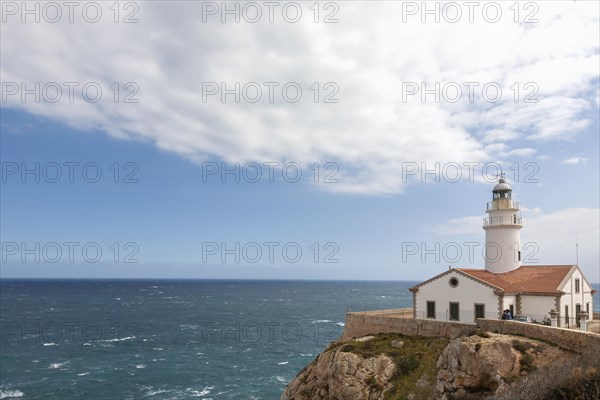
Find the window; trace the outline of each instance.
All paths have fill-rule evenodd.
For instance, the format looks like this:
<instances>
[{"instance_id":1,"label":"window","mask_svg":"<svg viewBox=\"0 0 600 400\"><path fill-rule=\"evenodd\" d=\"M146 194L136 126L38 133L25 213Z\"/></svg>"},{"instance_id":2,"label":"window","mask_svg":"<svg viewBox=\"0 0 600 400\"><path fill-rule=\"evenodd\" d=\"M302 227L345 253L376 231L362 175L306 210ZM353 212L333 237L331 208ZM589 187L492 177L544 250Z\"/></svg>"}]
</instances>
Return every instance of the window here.
<instances>
[{"instance_id":1,"label":"window","mask_svg":"<svg viewBox=\"0 0 600 400\"><path fill-rule=\"evenodd\" d=\"M514 306L512 303L509 307L509 309L511 316L514 316Z\"/></svg>"},{"instance_id":2,"label":"window","mask_svg":"<svg viewBox=\"0 0 600 400\"><path fill-rule=\"evenodd\" d=\"M575 293L579 293L580 291L580 279L575 279Z\"/></svg>"},{"instance_id":3,"label":"window","mask_svg":"<svg viewBox=\"0 0 600 400\"><path fill-rule=\"evenodd\" d=\"M459 285L459 281L456 277L452 277L451 279L450 277L449 283L451 287L457 287Z\"/></svg>"},{"instance_id":4,"label":"window","mask_svg":"<svg viewBox=\"0 0 600 400\"><path fill-rule=\"evenodd\" d=\"M588 319L591 318L590 311L590 304L588 301L586 304L586 312L588 315Z\"/></svg>"},{"instance_id":5,"label":"window","mask_svg":"<svg viewBox=\"0 0 600 400\"><path fill-rule=\"evenodd\" d=\"M430 318L435 319L436 317L435 305L435 301L427 301L427 318Z\"/></svg>"},{"instance_id":6,"label":"window","mask_svg":"<svg viewBox=\"0 0 600 400\"><path fill-rule=\"evenodd\" d=\"M521 261L521 251L518 251L518 261Z\"/></svg>"},{"instance_id":7,"label":"window","mask_svg":"<svg viewBox=\"0 0 600 400\"><path fill-rule=\"evenodd\" d=\"M569 309L567 304L565 307L565 326L568 327L569 325Z\"/></svg>"},{"instance_id":8,"label":"window","mask_svg":"<svg viewBox=\"0 0 600 400\"><path fill-rule=\"evenodd\" d=\"M455 302L450 302L450 320L454 321L458 321L460 320L459 313L459 303Z\"/></svg>"},{"instance_id":9,"label":"window","mask_svg":"<svg viewBox=\"0 0 600 400\"><path fill-rule=\"evenodd\" d=\"M580 327L580 320L581 308L581 304L576 304L576 315L575 313L576 325L578 327Z\"/></svg>"},{"instance_id":10,"label":"window","mask_svg":"<svg viewBox=\"0 0 600 400\"><path fill-rule=\"evenodd\" d=\"M475 319L480 318L485 318L485 305L483 304L475 304Z\"/></svg>"}]
</instances>

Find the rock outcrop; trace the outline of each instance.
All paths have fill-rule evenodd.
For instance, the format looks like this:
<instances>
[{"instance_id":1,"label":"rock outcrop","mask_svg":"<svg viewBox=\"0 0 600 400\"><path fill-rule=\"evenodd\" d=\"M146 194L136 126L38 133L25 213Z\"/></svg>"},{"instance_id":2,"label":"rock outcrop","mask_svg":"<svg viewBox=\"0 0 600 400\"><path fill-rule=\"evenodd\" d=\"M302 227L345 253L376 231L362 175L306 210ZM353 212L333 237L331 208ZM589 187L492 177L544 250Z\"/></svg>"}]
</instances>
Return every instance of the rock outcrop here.
<instances>
[{"instance_id":1,"label":"rock outcrop","mask_svg":"<svg viewBox=\"0 0 600 400\"><path fill-rule=\"evenodd\" d=\"M481 332L476 335L451 340L411 337L390 334L371 336L350 341L334 343L293 379L281 396L281 400L358 400L407 398L412 399L492 399L515 388L532 373L544 374L547 367L574 359L575 354L536 340L515 336Z\"/></svg>"},{"instance_id":2,"label":"rock outcrop","mask_svg":"<svg viewBox=\"0 0 600 400\"><path fill-rule=\"evenodd\" d=\"M396 368L391 358L383 354L375 357L365 358L344 350L344 346L338 346L322 353L288 385L281 399L309 400L329 399L334 400L376 400L383 399L384 394L390 387L390 380Z\"/></svg>"}]
</instances>

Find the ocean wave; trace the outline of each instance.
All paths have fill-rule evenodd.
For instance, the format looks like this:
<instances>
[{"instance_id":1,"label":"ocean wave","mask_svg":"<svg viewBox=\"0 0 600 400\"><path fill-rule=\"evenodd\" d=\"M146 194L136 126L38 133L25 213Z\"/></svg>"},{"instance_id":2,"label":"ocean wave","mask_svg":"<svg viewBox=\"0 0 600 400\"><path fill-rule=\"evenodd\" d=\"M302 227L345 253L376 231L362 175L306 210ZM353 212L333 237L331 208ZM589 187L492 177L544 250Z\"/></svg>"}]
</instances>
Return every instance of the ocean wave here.
<instances>
[{"instance_id":1,"label":"ocean wave","mask_svg":"<svg viewBox=\"0 0 600 400\"><path fill-rule=\"evenodd\" d=\"M191 394L192 397L201 397L210 394L212 389L214 389L214 386L207 386L200 390L200 391L190 388L186 389L186 392Z\"/></svg>"},{"instance_id":2,"label":"ocean wave","mask_svg":"<svg viewBox=\"0 0 600 400\"><path fill-rule=\"evenodd\" d=\"M23 391L17 390L9 390L3 391L5 390L0 390L0 399L7 399L23 397L24 395Z\"/></svg>"},{"instance_id":3,"label":"ocean wave","mask_svg":"<svg viewBox=\"0 0 600 400\"><path fill-rule=\"evenodd\" d=\"M277 365L286 365L290 362L289 361L286 361L282 362L278 362Z\"/></svg>"},{"instance_id":4,"label":"ocean wave","mask_svg":"<svg viewBox=\"0 0 600 400\"><path fill-rule=\"evenodd\" d=\"M300 356L303 357L312 357L313 355L314 354L308 353L305 354L301 353Z\"/></svg>"},{"instance_id":5,"label":"ocean wave","mask_svg":"<svg viewBox=\"0 0 600 400\"><path fill-rule=\"evenodd\" d=\"M103 342L107 343L118 342L123 341L132 340L136 338L135 336L129 336L131 337L119 338L108 339L100 340L96 341L99 342Z\"/></svg>"},{"instance_id":6,"label":"ocean wave","mask_svg":"<svg viewBox=\"0 0 600 400\"><path fill-rule=\"evenodd\" d=\"M137 370L138 369L141 369L146 368L146 365L142 364L140 364L136 365Z\"/></svg>"},{"instance_id":7,"label":"ocean wave","mask_svg":"<svg viewBox=\"0 0 600 400\"><path fill-rule=\"evenodd\" d=\"M335 324L341 327L344 327L345 325L345 323L343 322L338 322Z\"/></svg>"},{"instance_id":8,"label":"ocean wave","mask_svg":"<svg viewBox=\"0 0 600 400\"><path fill-rule=\"evenodd\" d=\"M69 364L69 361L65 361L67 362L57 363L51 363L48 368L49 369L63 369L61 368Z\"/></svg>"},{"instance_id":9,"label":"ocean wave","mask_svg":"<svg viewBox=\"0 0 600 400\"><path fill-rule=\"evenodd\" d=\"M169 392L169 390L161 389L155 389L151 386L149 387L144 387L145 390L146 388L146 393L144 393L148 396L153 396L158 394L167 393Z\"/></svg>"},{"instance_id":10,"label":"ocean wave","mask_svg":"<svg viewBox=\"0 0 600 400\"><path fill-rule=\"evenodd\" d=\"M334 321L328 320L315 320L317 321L313 321L312 324L325 323L331 323Z\"/></svg>"},{"instance_id":11,"label":"ocean wave","mask_svg":"<svg viewBox=\"0 0 600 400\"><path fill-rule=\"evenodd\" d=\"M288 381L285 377L281 376L276 376L275 379L279 382L283 383L287 383Z\"/></svg>"},{"instance_id":12,"label":"ocean wave","mask_svg":"<svg viewBox=\"0 0 600 400\"><path fill-rule=\"evenodd\" d=\"M58 344L51 342L49 343L43 343L43 346L55 346Z\"/></svg>"},{"instance_id":13,"label":"ocean wave","mask_svg":"<svg viewBox=\"0 0 600 400\"><path fill-rule=\"evenodd\" d=\"M84 376L89 375L89 372L83 372L85 373L80 373L76 375L78 376Z\"/></svg>"}]
</instances>

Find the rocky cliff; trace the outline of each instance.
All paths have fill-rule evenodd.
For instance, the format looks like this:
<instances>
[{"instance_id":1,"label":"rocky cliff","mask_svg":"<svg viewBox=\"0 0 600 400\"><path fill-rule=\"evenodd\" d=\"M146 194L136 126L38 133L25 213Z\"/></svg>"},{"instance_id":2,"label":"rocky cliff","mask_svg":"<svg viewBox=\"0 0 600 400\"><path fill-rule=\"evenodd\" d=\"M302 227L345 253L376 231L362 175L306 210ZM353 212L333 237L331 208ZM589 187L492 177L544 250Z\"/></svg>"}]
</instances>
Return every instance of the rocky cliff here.
<instances>
[{"instance_id":1,"label":"rocky cliff","mask_svg":"<svg viewBox=\"0 0 600 400\"><path fill-rule=\"evenodd\" d=\"M547 399L557 388L563 390L558 381L567 379L584 381L600 390L600 376L597 355L588 358L585 362L576 354L542 342L517 336L479 332L475 335L453 339L413 337L390 334L370 336L348 341L333 343L291 381L281 396L281 400L357 400L424 399ZM522 398L523 388L528 388L527 396ZM556 382L548 382L548 376Z\"/></svg>"}]
</instances>

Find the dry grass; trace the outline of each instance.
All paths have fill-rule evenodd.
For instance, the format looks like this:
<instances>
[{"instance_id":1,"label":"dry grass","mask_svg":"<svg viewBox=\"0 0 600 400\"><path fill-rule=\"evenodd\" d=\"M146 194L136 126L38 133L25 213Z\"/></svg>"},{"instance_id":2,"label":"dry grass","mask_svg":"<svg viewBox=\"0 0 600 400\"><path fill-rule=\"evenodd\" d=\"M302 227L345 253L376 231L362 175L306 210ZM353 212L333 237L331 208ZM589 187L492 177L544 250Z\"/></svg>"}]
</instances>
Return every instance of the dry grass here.
<instances>
[{"instance_id":1,"label":"dry grass","mask_svg":"<svg viewBox=\"0 0 600 400\"><path fill-rule=\"evenodd\" d=\"M527 399L532 400L600 400L600 349L595 348L563 362L557 363L532 373L518 382L502 393L497 395L494 399L501 400Z\"/></svg>"}]
</instances>

